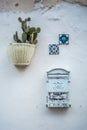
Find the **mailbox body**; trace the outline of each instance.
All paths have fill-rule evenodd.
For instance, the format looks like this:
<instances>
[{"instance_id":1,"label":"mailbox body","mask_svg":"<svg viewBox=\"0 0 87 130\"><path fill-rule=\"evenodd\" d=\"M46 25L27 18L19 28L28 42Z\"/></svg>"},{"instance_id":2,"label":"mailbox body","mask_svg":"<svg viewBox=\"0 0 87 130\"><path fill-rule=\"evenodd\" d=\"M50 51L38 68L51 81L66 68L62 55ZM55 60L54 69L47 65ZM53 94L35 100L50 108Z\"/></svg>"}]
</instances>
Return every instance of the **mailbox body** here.
<instances>
[{"instance_id":1,"label":"mailbox body","mask_svg":"<svg viewBox=\"0 0 87 130\"><path fill-rule=\"evenodd\" d=\"M70 89L70 80L69 78L70 72L64 69L58 68L54 69L53 69L47 72L47 77L46 86L47 90L46 97L46 106L49 107L64 107L68 108L70 105L69 93Z\"/></svg>"}]
</instances>

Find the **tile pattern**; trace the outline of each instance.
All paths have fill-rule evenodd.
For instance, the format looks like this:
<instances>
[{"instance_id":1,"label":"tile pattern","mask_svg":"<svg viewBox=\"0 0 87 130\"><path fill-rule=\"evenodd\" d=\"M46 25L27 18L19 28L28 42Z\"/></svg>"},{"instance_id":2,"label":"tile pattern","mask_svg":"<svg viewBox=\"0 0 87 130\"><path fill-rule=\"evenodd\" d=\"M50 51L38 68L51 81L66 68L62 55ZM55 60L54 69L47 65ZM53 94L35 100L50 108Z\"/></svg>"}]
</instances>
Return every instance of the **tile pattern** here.
<instances>
[{"instance_id":1,"label":"tile pattern","mask_svg":"<svg viewBox=\"0 0 87 130\"><path fill-rule=\"evenodd\" d=\"M69 34L59 34L59 45L68 45L69 43Z\"/></svg>"},{"instance_id":2,"label":"tile pattern","mask_svg":"<svg viewBox=\"0 0 87 130\"><path fill-rule=\"evenodd\" d=\"M49 54L52 55L58 55L59 53L59 45L57 44L49 44Z\"/></svg>"}]
</instances>

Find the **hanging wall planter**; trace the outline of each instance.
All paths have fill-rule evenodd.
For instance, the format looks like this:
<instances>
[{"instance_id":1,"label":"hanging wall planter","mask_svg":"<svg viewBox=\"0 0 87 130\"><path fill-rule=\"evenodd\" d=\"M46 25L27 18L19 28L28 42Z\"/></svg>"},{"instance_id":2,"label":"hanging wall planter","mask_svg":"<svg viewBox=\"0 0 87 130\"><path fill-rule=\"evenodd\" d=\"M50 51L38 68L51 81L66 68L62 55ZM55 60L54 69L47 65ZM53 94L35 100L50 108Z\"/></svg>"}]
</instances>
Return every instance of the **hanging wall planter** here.
<instances>
[{"instance_id":1,"label":"hanging wall planter","mask_svg":"<svg viewBox=\"0 0 87 130\"><path fill-rule=\"evenodd\" d=\"M29 65L34 54L35 50L35 45L22 43L18 44L20 43L16 43L14 44L10 44L8 48L9 48L8 51L9 49L9 54L11 58L13 63L15 64L13 65L21 65L19 66L24 65Z\"/></svg>"},{"instance_id":2,"label":"hanging wall planter","mask_svg":"<svg viewBox=\"0 0 87 130\"><path fill-rule=\"evenodd\" d=\"M23 20L19 17L18 19L20 23L21 21L21 27L23 32L22 35L22 40L19 39L17 31L16 32L13 36L14 40L18 43L10 43L8 47L8 52L14 65L18 65L21 66L25 65L29 65L33 56L35 52L36 45L38 42L37 38L39 31L40 33L40 29L39 27L37 28L28 26L27 23L27 22L31 20L31 18L26 18L28 19Z\"/></svg>"}]
</instances>

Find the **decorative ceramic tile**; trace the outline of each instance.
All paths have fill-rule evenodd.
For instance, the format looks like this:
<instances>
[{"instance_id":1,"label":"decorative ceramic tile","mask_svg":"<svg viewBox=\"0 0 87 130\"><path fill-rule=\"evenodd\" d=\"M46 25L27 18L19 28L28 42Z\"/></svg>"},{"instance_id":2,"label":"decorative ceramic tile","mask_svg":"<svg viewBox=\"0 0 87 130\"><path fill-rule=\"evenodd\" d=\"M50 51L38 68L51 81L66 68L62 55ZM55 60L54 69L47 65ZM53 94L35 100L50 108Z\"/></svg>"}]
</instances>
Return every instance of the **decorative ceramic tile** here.
<instances>
[{"instance_id":1,"label":"decorative ceramic tile","mask_svg":"<svg viewBox=\"0 0 87 130\"><path fill-rule=\"evenodd\" d=\"M58 55L59 53L59 45L57 44L49 44L49 54L52 55Z\"/></svg>"},{"instance_id":2,"label":"decorative ceramic tile","mask_svg":"<svg viewBox=\"0 0 87 130\"><path fill-rule=\"evenodd\" d=\"M68 45L69 43L69 34L59 34L59 45Z\"/></svg>"},{"instance_id":3,"label":"decorative ceramic tile","mask_svg":"<svg viewBox=\"0 0 87 130\"><path fill-rule=\"evenodd\" d=\"M46 99L46 106L49 107L63 107L61 108L66 107L66 108L70 107L70 99L69 95L70 89L70 80L69 78L70 72L64 69L58 68L54 69L53 69L47 72L47 75L46 88L47 86L46 90L47 88Z\"/></svg>"}]
</instances>

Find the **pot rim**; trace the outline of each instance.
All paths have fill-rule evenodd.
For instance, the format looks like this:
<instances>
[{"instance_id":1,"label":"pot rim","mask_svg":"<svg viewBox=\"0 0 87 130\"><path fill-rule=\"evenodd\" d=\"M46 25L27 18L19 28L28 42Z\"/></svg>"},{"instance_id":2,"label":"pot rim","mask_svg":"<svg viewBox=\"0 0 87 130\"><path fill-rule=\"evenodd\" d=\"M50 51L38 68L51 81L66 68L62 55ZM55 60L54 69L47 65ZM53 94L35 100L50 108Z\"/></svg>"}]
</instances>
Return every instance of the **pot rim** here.
<instances>
[{"instance_id":1,"label":"pot rim","mask_svg":"<svg viewBox=\"0 0 87 130\"><path fill-rule=\"evenodd\" d=\"M25 43L9 43L9 46L29 46L36 47L36 45L35 44Z\"/></svg>"}]
</instances>

